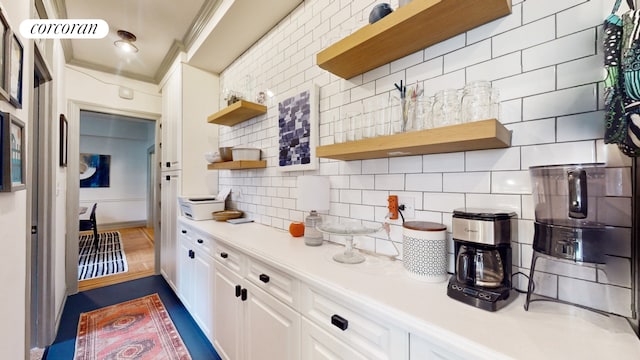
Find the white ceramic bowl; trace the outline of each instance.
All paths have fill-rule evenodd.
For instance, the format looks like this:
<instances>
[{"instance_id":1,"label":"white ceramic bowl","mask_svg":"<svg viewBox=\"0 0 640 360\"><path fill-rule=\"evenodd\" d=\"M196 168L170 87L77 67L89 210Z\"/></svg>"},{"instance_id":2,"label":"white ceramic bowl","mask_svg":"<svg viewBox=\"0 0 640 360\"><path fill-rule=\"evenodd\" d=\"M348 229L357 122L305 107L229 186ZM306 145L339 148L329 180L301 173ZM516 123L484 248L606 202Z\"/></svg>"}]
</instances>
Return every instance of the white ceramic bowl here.
<instances>
[{"instance_id":1,"label":"white ceramic bowl","mask_svg":"<svg viewBox=\"0 0 640 360\"><path fill-rule=\"evenodd\" d=\"M234 147L232 150L233 161L239 161L244 160L255 161L260 160L260 154L261 150L256 148L240 148Z\"/></svg>"},{"instance_id":2,"label":"white ceramic bowl","mask_svg":"<svg viewBox=\"0 0 640 360\"><path fill-rule=\"evenodd\" d=\"M205 158L208 163L220 162L221 160L219 153L215 152L206 152L204 155Z\"/></svg>"}]
</instances>

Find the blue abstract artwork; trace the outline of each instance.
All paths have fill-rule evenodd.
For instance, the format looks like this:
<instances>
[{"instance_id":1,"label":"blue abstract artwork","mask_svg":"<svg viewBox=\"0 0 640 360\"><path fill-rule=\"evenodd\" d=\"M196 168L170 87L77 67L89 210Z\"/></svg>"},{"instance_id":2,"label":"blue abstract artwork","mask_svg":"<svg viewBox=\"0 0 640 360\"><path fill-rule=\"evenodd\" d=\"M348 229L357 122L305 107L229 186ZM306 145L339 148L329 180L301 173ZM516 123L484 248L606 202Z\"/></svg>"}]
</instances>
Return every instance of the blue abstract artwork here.
<instances>
[{"instance_id":1,"label":"blue abstract artwork","mask_svg":"<svg viewBox=\"0 0 640 360\"><path fill-rule=\"evenodd\" d=\"M80 156L80 188L95 187L110 187L110 155L91 154L81 153Z\"/></svg>"},{"instance_id":2,"label":"blue abstract artwork","mask_svg":"<svg viewBox=\"0 0 640 360\"><path fill-rule=\"evenodd\" d=\"M279 145L279 166L286 166L310 164L312 155L311 150L311 98L310 91L305 91L292 97L285 99L279 103L279 115L278 119L280 136Z\"/></svg>"}]
</instances>

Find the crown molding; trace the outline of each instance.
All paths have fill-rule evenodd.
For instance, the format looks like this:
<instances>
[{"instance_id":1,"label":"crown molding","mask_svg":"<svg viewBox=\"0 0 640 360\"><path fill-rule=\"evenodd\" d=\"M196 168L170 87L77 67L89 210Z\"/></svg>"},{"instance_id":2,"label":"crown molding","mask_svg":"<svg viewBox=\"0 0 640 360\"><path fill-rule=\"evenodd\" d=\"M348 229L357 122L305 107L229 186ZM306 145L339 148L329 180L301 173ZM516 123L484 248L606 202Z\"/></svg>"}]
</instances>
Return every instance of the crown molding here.
<instances>
[{"instance_id":1,"label":"crown molding","mask_svg":"<svg viewBox=\"0 0 640 360\"><path fill-rule=\"evenodd\" d=\"M174 41L163 59L154 76L154 83L159 84L167 72L171 67L175 60L179 55L180 53L185 51L185 46L181 41L173 39Z\"/></svg>"},{"instance_id":2,"label":"crown molding","mask_svg":"<svg viewBox=\"0 0 640 360\"><path fill-rule=\"evenodd\" d=\"M200 35L213 16L216 11L221 4L223 0L205 0L201 8L198 13L198 16L194 20L190 26L189 29L183 38L182 43L184 44L186 49L189 49Z\"/></svg>"},{"instance_id":3,"label":"crown molding","mask_svg":"<svg viewBox=\"0 0 640 360\"><path fill-rule=\"evenodd\" d=\"M118 70L114 68L85 61L75 59L71 59L67 64L98 71L124 77L149 83L158 84L153 77L138 74L125 71Z\"/></svg>"}]
</instances>

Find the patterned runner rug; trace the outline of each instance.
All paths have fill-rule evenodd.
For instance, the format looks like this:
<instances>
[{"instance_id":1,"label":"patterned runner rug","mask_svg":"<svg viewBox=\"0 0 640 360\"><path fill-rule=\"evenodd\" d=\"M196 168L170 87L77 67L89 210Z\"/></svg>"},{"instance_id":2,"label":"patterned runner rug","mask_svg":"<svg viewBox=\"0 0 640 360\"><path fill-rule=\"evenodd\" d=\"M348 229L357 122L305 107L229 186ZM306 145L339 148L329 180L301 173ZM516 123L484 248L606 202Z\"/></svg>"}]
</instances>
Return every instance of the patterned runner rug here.
<instances>
[{"instance_id":1,"label":"patterned runner rug","mask_svg":"<svg viewBox=\"0 0 640 360\"><path fill-rule=\"evenodd\" d=\"M84 280L126 272L128 271L128 266L121 239L119 232L106 232L98 234L99 238L98 250L96 250L93 244L93 234L84 234L80 236L79 243L79 253L78 280Z\"/></svg>"},{"instance_id":2,"label":"patterned runner rug","mask_svg":"<svg viewBox=\"0 0 640 360\"><path fill-rule=\"evenodd\" d=\"M121 359L162 360L189 360L191 357L175 326L157 293L89 312L81 313L78 327L74 360Z\"/></svg>"}]
</instances>

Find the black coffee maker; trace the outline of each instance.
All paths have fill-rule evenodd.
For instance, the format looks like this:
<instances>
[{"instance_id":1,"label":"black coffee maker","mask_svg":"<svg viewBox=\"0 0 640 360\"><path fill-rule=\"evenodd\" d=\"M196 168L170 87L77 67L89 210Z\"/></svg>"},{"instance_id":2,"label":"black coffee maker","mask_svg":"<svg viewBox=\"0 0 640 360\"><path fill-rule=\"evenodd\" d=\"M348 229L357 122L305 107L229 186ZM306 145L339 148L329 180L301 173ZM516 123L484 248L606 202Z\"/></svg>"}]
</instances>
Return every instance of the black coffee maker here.
<instances>
[{"instance_id":1,"label":"black coffee maker","mask_svg":"<svg viewBox=\"0 0 640 360\"><path fill-rule=\"evenodd\" d=\"M517 222L516 213L493 209L466 208L454 210L452 226L455 254L455 273L451 278L448 284L447 293L449 297L488 311L495 311L503 307L517 297L511 283L512 265L511 241L517 237Z\"/></svg>"}]
</instances>

